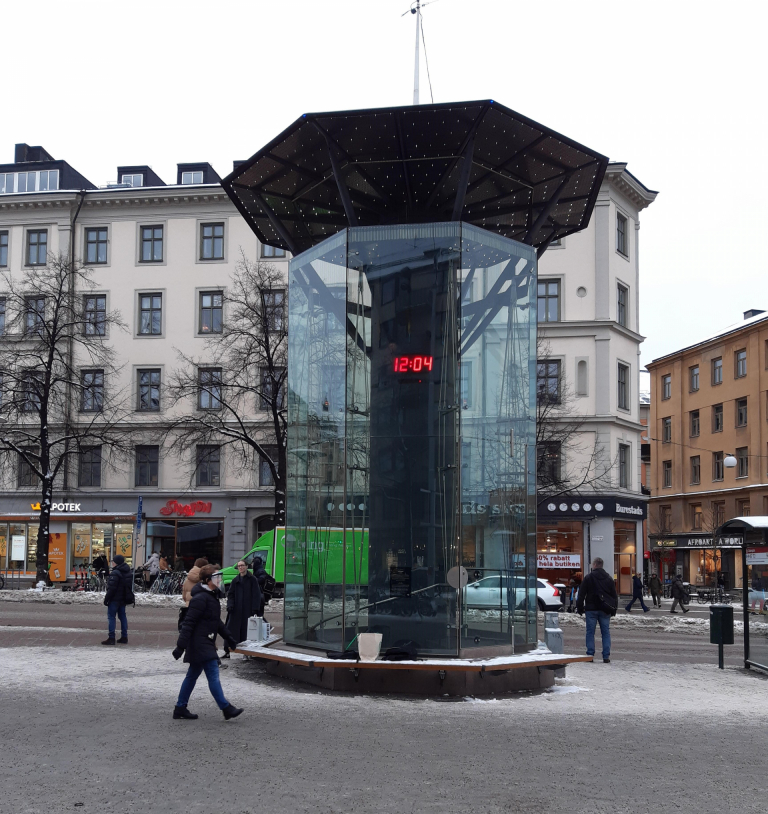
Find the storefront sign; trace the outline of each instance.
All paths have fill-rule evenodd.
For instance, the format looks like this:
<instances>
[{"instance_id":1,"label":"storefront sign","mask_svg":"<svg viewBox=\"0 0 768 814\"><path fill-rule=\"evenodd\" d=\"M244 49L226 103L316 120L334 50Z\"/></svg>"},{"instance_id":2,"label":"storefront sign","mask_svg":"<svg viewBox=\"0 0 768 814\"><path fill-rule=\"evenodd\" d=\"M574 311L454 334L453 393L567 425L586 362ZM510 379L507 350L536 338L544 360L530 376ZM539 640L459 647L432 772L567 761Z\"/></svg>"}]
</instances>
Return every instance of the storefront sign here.
<instances>
[{"instance_id":1,"label":"storefront sign","mask_svg":"<svg viewBox=\"0 0 768 814\"><path fill-rule=\"evenodd\" d=\"M65 582L67 578L66 567L66 555L67 535L62 533L51 533L50 536L48 556L49 566L49 575L52 582Z\"/></svg>"},{"instance_id":2,"label":"storefront sign","mask_svg":"<svg viewBox=\"0 0 768 814\"><path fill-rule=\"evenodd\" d=\"M741 537L736 536L719 538L715 541L710 537L694 537L685 535L685 536L665 538L666 539L651 539L651 545L655 548L681 548L685 549L698 548L737 548L741 547Z\"/></svg>"},{"instance_id":3,"label":"storefront sign","mask_svg":"<svg viewBox=\"0 0 768 814\"><path fill-rule=\"evenodd\" d=\"M55 503L51 505L51 512L61 512L59 513L77 512L81 511L81 503ZM41 511L41 505L39 502L30 504L33 511Z\"/></svg>"},{"instance_id":4,"label":"storefront sign","mask_svg":"<svg viewBox=\"0 0 768 814\"><path fill-rule=\"evenodd\" d=\"M747 565L768 565L768 547L748 547L746 550L746 557Z\"/></svg>"},{"instance_id":5,"label":"storefront sign","mask_svg":"<svg viewBox=\"0 0 768 814\"><path fill-rule=\"evenodd\" d=\"M588 497L561 497L545 500L537 507L537 515L543 519L558 517L596 517L600 516L620 518L634 520L641 520L647 518L647 503L644 501L618 498L606 496L595 495Z\"/></svg>"},{"instance_id":6,"label":"storefront sign","mask_svg":"<svg viewBox=\"0 0 768 814\"><path fill-rule=\"evenodd\" d=\"M24 560L25 558L25 549L26 539L25 535L12 535L11 540L11 560L15 561Z\"/></svg>"},{"instance_id":7,"label":"storefront sign","mask_svg":"<svg viewBox=\"0 0 768 814\"><path fill-rule=\"evenodd\" d=\"M462 514L473 514L494 516L507 515L512 515L523 516L525 508L523 503L495 504L484 504L473 502L462 502Z\"/></svg>"},{"instance_id":8,"label":"storefront sign","mask_svg":"<svg viewBox=\"0 0 768 814\"><path fill-rule=\"evenodd\" d=\"M540 569L581 569L581 555L569 553L539 553L537 557L537 567Z\"/></svg>"},{"instance_id":9,"label":"storefront sign","mask_svg":"<svg viewBox=\"0 0 768 814\"><path fill-rule=\"evenodd\" d=\"M188 517L193 516L198 512L211 514L212 506L212 502L206 502L198 501L187 504L181 504L174 500L169 500L159 511L161 515L168 516L174 514L178 516L184 516Z\"/></svg>"}]
</instances>

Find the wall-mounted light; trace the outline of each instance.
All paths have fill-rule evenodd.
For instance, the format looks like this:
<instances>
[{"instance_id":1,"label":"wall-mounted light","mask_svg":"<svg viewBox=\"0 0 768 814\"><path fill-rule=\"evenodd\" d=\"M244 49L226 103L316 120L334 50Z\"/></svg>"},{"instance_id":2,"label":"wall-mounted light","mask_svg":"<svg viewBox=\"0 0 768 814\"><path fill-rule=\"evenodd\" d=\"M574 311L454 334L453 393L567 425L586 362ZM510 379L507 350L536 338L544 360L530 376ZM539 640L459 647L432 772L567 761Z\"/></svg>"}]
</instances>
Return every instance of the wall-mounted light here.
<instances>
[{"instance_id":1,"label":"wall-mounted light","mask_svg":"<svg viewBox=\"0 0 768 814\"><path fill-rule=\"evenodd\" d=\"M738 462L736 458L732 453L728 453L724 459L723 463L725 468L735 468Z\"/></svg>"}]
</instances>

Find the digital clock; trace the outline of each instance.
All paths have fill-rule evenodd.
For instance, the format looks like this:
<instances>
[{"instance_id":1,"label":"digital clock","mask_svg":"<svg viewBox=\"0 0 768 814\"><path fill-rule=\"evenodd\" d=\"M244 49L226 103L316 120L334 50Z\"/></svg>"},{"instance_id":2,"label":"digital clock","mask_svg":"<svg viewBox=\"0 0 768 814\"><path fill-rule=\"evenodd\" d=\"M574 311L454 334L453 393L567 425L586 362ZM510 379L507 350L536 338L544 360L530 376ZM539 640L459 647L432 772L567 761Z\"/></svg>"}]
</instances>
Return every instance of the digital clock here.
<instances>
[{"instance_id":1,"label":"digital clock","mask_svg":"<svg viewBox=\"0 0 768 814\"><path fill-rule=\"evenodd\" d=\"M412 355L410 356L400 356L394 359L394 371L403 373L408 372L414 372L431 371L433 368L433 357L422 355Z\"/></svg>"}]
</instances>

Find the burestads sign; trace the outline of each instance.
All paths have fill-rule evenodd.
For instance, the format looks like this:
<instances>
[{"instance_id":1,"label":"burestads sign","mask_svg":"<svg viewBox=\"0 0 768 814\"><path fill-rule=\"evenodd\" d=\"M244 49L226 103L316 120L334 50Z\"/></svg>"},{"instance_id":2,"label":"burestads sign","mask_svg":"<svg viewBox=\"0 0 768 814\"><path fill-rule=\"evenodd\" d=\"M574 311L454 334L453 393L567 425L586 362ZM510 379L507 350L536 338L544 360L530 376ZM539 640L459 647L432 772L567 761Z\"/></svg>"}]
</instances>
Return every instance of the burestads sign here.
<instances>
[{"instance_id":1,"label":"burestads sign","mask_svg":"<svg viewBox=\"0 0 768 814\"><path fill-rule=\"evenodd\" d=\"M539 553L537 556L537 565L539 569L581 569L581 554L563 553L558 554L552 553Z\"/></svg>"}]
</instances>

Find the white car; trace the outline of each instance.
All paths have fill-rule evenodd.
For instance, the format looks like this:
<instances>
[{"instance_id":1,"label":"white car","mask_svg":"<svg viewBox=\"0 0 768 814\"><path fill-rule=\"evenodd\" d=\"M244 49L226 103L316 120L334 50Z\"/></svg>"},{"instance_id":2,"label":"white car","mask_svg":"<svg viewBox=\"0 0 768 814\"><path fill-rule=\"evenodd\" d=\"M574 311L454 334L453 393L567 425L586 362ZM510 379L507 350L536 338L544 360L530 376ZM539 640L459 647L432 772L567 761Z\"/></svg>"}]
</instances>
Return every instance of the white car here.
<instances>
[{"instance_id":1,"label":"white car","mask_svg":"<svg viewBox=\"0 0 768 814\"><path fill-rule=\"evenodd\" d=\"M507 607L507 587L502 584L502 575L495 575L482 578L467 585L463 590L463 599L467 608L495 609L502 609ZM559 590L546 580L538 578L537 583L537 601L540 610L557 610L563 607L563 602ZM521 575L507 578L515 581L515 606L519 608L525 601L526 595L524 579Z\"/></svg>"}]
</instances>

